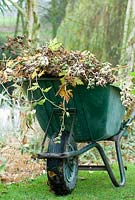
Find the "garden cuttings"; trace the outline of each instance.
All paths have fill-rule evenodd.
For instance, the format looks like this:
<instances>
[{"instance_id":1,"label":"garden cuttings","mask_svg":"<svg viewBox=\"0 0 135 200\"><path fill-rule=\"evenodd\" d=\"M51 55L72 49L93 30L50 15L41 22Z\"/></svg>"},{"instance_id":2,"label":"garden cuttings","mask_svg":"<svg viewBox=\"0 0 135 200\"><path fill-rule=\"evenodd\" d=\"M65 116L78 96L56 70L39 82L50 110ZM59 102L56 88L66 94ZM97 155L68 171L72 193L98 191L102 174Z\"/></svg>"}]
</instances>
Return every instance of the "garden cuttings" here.
<instances>
[{"instance_id":1,"label":"garden cuttings","mask_svg":"<svg viewBox=\"0 0 135 200\"><path fill-rule=\"evenodd\" d=\"M3 58L0 62L0 84L3 84L7 82L12 81L17 84L26 79L30 80L31 83L35 80L35 83L28 90L35 90L39 87L36 80L43 78L49 78L56 77L61 80L61 84L57 95L60 95L67 103L72 97L72 89L68 89L70 85L74 87L77 85L85 84L87 88L93 88L97 86L101 86L103 87L109 84L115 84L119 81L117 75L117 67L112 67L110 63L104 62L106 63L101 62L89 51L69 51L64 48L56 39L52 40L48 45L36 49L30 48L30 41L26 41L26 38L19 36L13 39L9 38L8 37L8 41L2 49L3 55L2 53ZM131 87L126 87L122 90L121 95L121 99L124 106L128 107L135 104L135 99L134 94L129 93L133 86L131 83ZM44 88L41 92L47 92L51 89Z\"/></svg>"}]
</instances>

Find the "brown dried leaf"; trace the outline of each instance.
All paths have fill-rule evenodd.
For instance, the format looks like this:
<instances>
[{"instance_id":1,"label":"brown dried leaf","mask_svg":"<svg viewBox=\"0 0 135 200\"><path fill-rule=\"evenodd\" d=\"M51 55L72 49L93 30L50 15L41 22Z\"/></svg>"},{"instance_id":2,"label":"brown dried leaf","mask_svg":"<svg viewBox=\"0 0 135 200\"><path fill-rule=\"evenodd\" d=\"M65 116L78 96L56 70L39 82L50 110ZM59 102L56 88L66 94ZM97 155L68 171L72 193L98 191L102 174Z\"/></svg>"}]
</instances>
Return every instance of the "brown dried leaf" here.
<instances>
[{"instance_id":1,"label":"brown dried leaf","mask_svg":"<svg viewBox=\"0 0 135 200\"><path fill-rule=\"evenodd\" d=\"M72 96L72 91L73 90L69 89L67 91L65 83L64 85L62 85L56 95L60 95L61 97L65 99L66 102L68 103L68 102L73 95Z\"/></svg>"},{"instance_id":2,"label":"brown dried leaf","mask_svg":"<svg viewBox=\"0 0 135 200\"><path fill-rule=\"evenodd\" d=\"M22 140L22 144L24 145L28 143L27 138L27 136L25 134Z\"/></svg>"},{"instance_id":3,"label":"brown dried leaf","mask_svg":"<svg viewBox=\"0 0 135 200\"><path fill-rule=\"evenodd\" d=\"M57 175L58 174L56 174L52 171L48 171L48 175L49 177L53 177Z\"/></svg>"}]
</instances>

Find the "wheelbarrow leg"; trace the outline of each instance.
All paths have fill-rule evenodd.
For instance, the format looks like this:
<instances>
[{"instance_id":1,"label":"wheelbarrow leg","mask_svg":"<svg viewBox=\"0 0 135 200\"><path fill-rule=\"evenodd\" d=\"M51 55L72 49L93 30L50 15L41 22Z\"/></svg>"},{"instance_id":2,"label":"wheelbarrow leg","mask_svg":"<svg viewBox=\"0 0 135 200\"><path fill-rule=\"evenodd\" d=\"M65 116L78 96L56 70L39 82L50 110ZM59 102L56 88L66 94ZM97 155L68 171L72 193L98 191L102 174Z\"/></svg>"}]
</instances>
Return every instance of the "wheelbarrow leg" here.
<instances>
[{"instance_id":1,"label":"wheelbarrow leg","mask_svg":"<svg viewBox=\"0 0 135 200\"><path fill-rule=\"evenodd\" d=\"M117 181L111 168L107 158L103 149L99 143L96 143L96 147L98 150L104 163L109 176L111 180L114 185L114 186L118 187L126 185L125 184L125 174L123 162L121 152L120 145L120 141L119 138L116 142L115 140L115 146L117 157L119 167L120 177L120 182Z\"/></svg>"},{"instance_id":2,"label":"wheelbarrow leg","mask_svg":"<svg viewBox=\"0 0 135 200\"><path fill-rule=\"evenodd\" d=\"M118 140L119 141L115 141L115 145L117 157L118 165L119 165L119 169L121 180L118 186L124 186L126 181L125 178L126 180L125 175L125 171L123 163L122 154L121 155L120 141Z\"/></svg>"},{"instance_id":3,"label":"wheelbarrow leg","mask_svg":"<svg viewBox=\"0 0 135 200\"><path fill-rule=\"evenodd\" d=\"M126 181L125 175L125 171L123 163L122 155L121 153L120 142L121 138L125 132L127 128L133 120L135 117L135 109L134 109L131 114L130 118L125 122L124 121L123 125L117 135L116 135L109 139L110 141L114 141L115 142L115 146L117 158L119 168L120 176L120 182L117 182L117 181L108 162L106 158L106 156L102 148L102 147L97 145L97 149L98 149L103 160L109 175L113 184L117 187L124 186Z\"/></svg>"}]
</instances>

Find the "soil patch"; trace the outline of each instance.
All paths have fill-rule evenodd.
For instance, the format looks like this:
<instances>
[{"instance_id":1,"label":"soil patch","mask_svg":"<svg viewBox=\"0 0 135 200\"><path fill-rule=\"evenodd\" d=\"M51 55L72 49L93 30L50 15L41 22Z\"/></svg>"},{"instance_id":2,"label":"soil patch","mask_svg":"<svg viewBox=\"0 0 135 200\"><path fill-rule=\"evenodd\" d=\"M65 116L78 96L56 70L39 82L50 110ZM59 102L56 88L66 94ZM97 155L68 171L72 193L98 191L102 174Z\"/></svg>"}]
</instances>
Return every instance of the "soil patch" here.
<instances>
[{"instance_id":1,"label":"soil patch","mask_svg":"<svg viewBox=\"0 0 135 200\"><path fill-rule=\"evenodd\" d=\"M41 174L44 173L44 165L43 161L35 160L32 159L30 154L28 153L21 154L21 150L11 146L6 145L6 146L1 148L0 151L0 165L1 169L0 174L0 181L4 183L9 183L18 182L24 180L28 178L32 179Z\"/></svg>"}]
</instances>

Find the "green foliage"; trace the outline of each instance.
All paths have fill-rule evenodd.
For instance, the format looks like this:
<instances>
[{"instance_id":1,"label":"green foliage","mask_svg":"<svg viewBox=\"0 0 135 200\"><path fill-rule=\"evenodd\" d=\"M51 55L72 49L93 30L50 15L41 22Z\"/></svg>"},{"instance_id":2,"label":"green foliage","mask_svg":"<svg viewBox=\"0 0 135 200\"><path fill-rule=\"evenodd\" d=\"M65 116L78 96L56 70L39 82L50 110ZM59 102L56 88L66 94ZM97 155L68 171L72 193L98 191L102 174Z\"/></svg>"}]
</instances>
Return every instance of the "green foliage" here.
<instances>
[{"instance_id":1,"label":"green foliage","mask_svg":"<svg viewBox=\"0 0 135 200\"><path fill-rule=\"evenodd\" d=\"M135 77L135 72L130 72L130 75L134 77Z\"/></svg>"},{"instance_id":2,"label":"green foliage","mask_svg":"<svg viewBox=\"0 0 135 200\"><path fill-rule=\"evenodd\" d=\"M38 105L42 105L47 101L48 101L54 105L56 106L58 105L56 105L48 99L45 95L45 93L49 92L50 91L52 87L45 88L41 88L39 84L37 83L39 82L35 82L35 84L34 82L30 88L28 88L28 91L34 91L38 89L41 91L42 97L41 96L42 99L37 100L33 103L33 107L37 106Z\"/></svg>"},{"instance_id":3,"label":"green foliage","mask_svg":"<svg viewBox=\"0 0 135 200\"><path fill-rule=\"evenodd\" d=\"M130 92L135 95L135 90L135 89L134 89Z\"/></svg>"},{"instance_id":4,"label":"green foliage","mask_svg":"<svg viewBox=\"0 0 135 200\"><path fill-rule=\"evenodd\" d=\"M46 99L43 99L37 102L38 105L43 105L45 103Z\"/></svg>"},{"instance_id":5,"label":"green foliage","mask_svg":"<svg viewBox=\"0 0 135 200\"><path fill-rule=\"evenodd\" d=\"M59 43L55 37L52 41L51 39L48 46L50 50L51 48L51 51L55 51L59 50L62 45L62 43Z\"/></svg>"},{"instance_id":6,"label":"green foliage","mask_svg":"<svg viewBox=\"0 0 135 200\"><path fill-rule=\"evenodd\" d=\"M33 83L33 85L27 90L33 91L38 90L36 89L40 88L39 84L36 82L37 83Z\"/></svg>"},{"instance_id":7,"label":"green foliage","mask_svg":"<svg viewBox=\"0 0 135 200\"><path fill-rule=\"evenodd\" d=\"M43 90L41 91L45 93L50 91L49 90L53 87L49 87L47 88L43 89L45 88L40 89Z\"/></svg>"},{"instance_id":8,"label":"green foliage","mask_svg":"<svg viewBox=\"0 0 135 200\"><path fill-rule=\"evenodd\" d=\"M4 173L5 169L6 169L6 165L7 161L4 157L1 157L0 160L0 174Z\"/></svg>"},{"instance_id":9,"label":"green foliage","mask_svg":"<svg viewBox=\"0 0 135 200\"><path fill-rule=\"evenodd\" d=\"M132 79L132 88L131 92L134 96L135 94L135 72L130 72L130 76L132 77L131 81Z\"/></svg>"}]
</instances>

